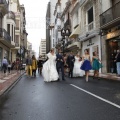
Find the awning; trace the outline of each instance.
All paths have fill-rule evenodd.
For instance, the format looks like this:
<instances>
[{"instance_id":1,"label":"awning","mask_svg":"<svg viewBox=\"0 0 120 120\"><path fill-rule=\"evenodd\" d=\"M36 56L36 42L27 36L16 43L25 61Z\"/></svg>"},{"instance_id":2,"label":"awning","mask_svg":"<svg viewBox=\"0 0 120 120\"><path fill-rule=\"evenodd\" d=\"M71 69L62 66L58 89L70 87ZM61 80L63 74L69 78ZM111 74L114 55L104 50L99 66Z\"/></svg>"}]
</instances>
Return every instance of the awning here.
<instances>
[{"instance_id":1,"label":"awning","mask_svg":"<svg viewBox=\"0 0 120 120\"><path fill-rule=\"evenodd\" d=\"M74 30L73 31L69 37L70 38L76 38L76 36L80 34L80 25L78 25L78 27Z\"/></svg>"},{"instance_id":2,"label":"awning","mask_svg":"<svg viewBox=\"0 0 120 120\"><path fill-rule=\"evenodd\" d=\"M80 40L78 41L82 42L80 41L85 41L94 37L97 35L99 35L99 33L97 32L95 32L91 34L86 37L86 35L83 36L79 38Z\"/></svg>"}]
</instances>

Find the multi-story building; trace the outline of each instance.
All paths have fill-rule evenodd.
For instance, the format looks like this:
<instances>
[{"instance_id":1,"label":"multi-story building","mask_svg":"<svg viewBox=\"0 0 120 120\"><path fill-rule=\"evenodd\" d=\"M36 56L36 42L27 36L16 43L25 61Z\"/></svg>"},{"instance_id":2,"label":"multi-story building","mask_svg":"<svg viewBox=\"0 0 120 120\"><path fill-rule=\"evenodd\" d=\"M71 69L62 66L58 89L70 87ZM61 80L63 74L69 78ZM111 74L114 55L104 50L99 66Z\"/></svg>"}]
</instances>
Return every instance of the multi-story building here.
<instances>
[{"instance_id":1,"label":"multi-story building","mask_svg":"<svg viewBox=\"0 0 120 120\"><path fill-rule=\"evenodd\" d=\"M12 53L11 51L11 57L12 55L11 59L12 57L11 61L16 61L17 58L19 58L19 54L20 44L20 31L21 33L20 28L20 24L21 26L20 19L20 5L19 0L14 0L16 1L12 0L8 3L10 3L10 11L13 11L11 12L15 14L15 28L13 25L14 29L14 35L15 33L14 37L15 47L11 49ZM9 29L9 25L8 23L8 27Z\"/></svg>"},{"instance_id":2,"label":"multi-story building","mask_svg":"<svg viewBox=\"0 0 120 120\"><path fill-rule=\"evenodd\" d=\"M57 1L58 0L50 0L50 28L49 26L50 30L50 41L51 39L50 44L51 42L50 48L51 48L55 47L55 43L54 45L55 41L55 28L56 30L55 26L55 22L54 9L56 5Z\"/></svg>"},{"instance_id":3,"label":"multi-story building","mask_svg":"<svg viewBox=\"0 0 120 120\"><path fill-rule=\"evenodd\" d=\"M0 1L0 67L1 69L1 64L3 57L5 57L9 60L11 60L12 57L11 56L12 52L11 54L11 48L13 48L15 44L14 43L14 39L15 41L14 37L14 33L15 21L15 17L14 12L13 14L10 10L10 6L9 8L10 5L7 0L4 0Z\"/></svg>"},{"instance_id":4,"label":"multi-story building","mask_svg":"<svg viewBox=\"0 0 120 120\"><path fill-rule=\"evenodd\" d=\"M40 44L40 48L39 55L42 56L46 55L46 39L41 39Z\"/></svg>"},{"instance_id":5,"label":"multi-story building","mask_svg":"<svg viewBox=\"0 0 120 120\"><path fill-rule=\"evenodd\" d=\"M22 57L23 59L26 58L26 57L27 53L26 55L27 51L27 35L28 35L26 31L26 20L25 13L25 9L24 5L20 5L21 21L21 30L20 43L21 49L23 50Z\"/></svg>"},{"instance_id":6,"label":"multi-story building","mask_svg":"<svg viewBox=\"0 0 120 120\"><path fill-rule=\"evenodd\" d=\"M32 57L34 55L36 58L36 53L33 49L31 55Z\"/></svg>"},{"instance_id":7,"label":"multi-story building","mask_svg":"<svg viewBox=\"0 0 120 120\"><path fill-rule=\"evenodd\" d=\"M32 58L32 43L28 41L27 42L27 54L29 54Z\"/></svg>"},{"instance_id":8,"label":"multi-story building","mask_svg":"<svg viewBox=\"0 0 120 120\"><path fill-rule=\"evenodd\" d=\"M48 53L50 51L51 45L50 32L50 28L51 30L50 25L50 20L51 16L50 13L51 15L50 9L51 9L50 5L50 1L47 6L46 19L46 53Z\"/></svg>"},{"instance_id":9,"label":"multi-story building","mask_svg":"<svg viewBox=\"0 0 120 120\"><path fill-rule=\"evenodd\" d=\"M117 50L120 49L120 14L119 10L120 6L120 0L102 0L100 1L101 9L100 22L101 36L102 46L101 44L102 50L102 62L105 67L102 68L102 71L105 73L116 73L116 63L114 62L116 54L117 54Z\"/></svg>"}]
</instances>

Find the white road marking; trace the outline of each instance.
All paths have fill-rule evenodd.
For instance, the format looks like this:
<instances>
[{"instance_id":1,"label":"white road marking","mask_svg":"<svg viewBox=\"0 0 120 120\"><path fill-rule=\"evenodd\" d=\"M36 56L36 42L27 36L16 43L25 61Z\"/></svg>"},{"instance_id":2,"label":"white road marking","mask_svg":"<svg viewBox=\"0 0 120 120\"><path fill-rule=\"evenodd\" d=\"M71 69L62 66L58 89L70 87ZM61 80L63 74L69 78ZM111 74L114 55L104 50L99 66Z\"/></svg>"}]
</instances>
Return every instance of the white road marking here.
<instances>
[{"instance_id":1,"label":"white road marking","mask_svg":"<svg viewBox=\"0 0 120 120\"><path fill-rule=\"evenodd\" d=\"M73 84L69 84L72 86L90 95L98 99L100 99L100 100L105 102L111 105L120 109L120 105L118 105L110 101L103 98L92 93L88 91L77 86Z\"/></svg>"}]
</instances>

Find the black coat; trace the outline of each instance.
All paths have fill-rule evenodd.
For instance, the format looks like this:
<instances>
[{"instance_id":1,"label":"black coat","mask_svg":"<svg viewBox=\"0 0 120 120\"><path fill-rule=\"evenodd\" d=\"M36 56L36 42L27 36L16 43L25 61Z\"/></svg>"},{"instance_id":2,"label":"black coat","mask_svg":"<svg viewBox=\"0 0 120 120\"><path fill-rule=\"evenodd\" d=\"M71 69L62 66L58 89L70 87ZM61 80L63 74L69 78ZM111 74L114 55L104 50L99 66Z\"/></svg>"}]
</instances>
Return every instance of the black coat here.
<instances>
[{"instance_id":1,"label":"black coat","mask_svg":"<svg viewBox=\"0 0 120 120\"><path fill-rule=\"evenodd\" d=\"M69 55L67 59L67 63L69 67L69 68L74 67L74 63L75 59L73 55Z\"/></svg>"},{"instance_id":2,"label":"black coat","mask_svg":"<svg viewBox=\"0 0 120 120\"><path fill-rule=\"evenodd\" d=\"M62 55L58 53L56 56L56 67L63 67L64 65L64 60Z\"/></svg>"}]
</instances>

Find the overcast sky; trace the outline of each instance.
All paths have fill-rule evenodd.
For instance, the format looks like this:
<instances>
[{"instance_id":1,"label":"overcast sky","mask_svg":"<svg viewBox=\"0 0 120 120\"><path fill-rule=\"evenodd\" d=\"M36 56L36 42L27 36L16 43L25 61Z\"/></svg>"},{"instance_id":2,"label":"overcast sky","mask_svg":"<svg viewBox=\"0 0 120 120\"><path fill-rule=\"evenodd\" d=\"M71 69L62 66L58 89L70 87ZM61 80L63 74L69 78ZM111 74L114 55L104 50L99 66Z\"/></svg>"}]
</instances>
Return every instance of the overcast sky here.
<instances>
[{"instance_id":1,"label":"overcast sky","mask_svg":"<svg viewBox=\"0 0 120 120\"><path fill-rule=\"evenodd\" d=\"M46 33L45 23L45 19L47 7L47 5L49 1L50 0L32 0L34 1L28 0L19 0L20 2L20 4L24 4L26 12L26 23L27 21L26 29L28 33L28 41L30 41L31 42L33 46L33 51L34 49L37 53L37 57L38 56L39 50L40 41L43 37L43 39L46 38L45 33L46 35L45 31Z\"/></svg>"}]
</instances>

